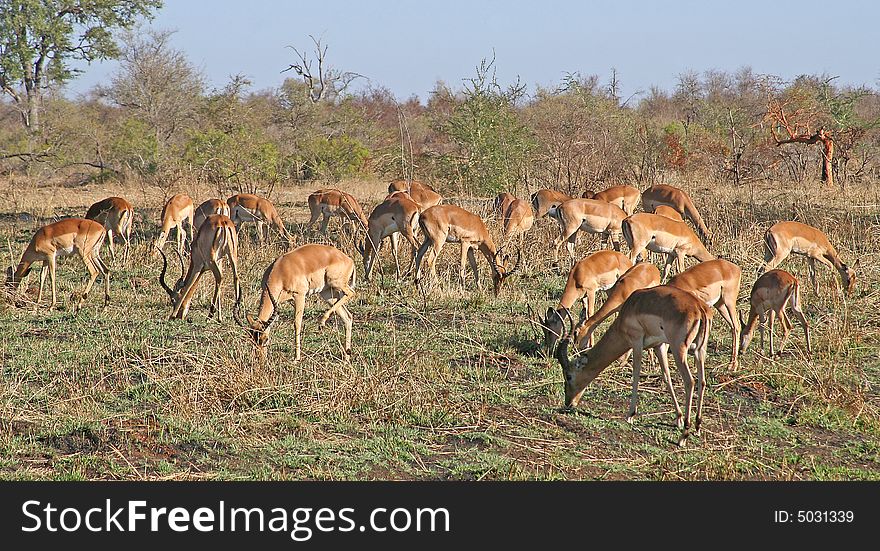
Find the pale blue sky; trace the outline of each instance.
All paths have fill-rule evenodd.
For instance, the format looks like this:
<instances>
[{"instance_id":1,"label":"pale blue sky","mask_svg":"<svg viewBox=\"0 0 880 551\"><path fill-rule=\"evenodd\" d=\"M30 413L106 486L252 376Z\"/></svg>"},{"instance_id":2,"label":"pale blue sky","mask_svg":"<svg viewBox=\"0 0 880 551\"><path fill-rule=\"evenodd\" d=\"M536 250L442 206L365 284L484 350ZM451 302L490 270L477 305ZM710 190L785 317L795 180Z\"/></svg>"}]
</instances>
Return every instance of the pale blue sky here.
<instances>
[{"instance_id":1,"label":"pale blue sky","mask_svg":"<svg viewBox=\"0 0 880 551\"><path fill-rule=\"evenodd\" d=\"M255 90L276 87L291 73L280 73L293 59L289 44L301 49L310 47L309 33L321 37L329 47L328 60L337 68L359 72L403 99L415 94L424 100L439 78L458 88L462 79L473 75L475 66L495 51L498 80L507 83L519 76L529 87L558 84L566 72L597 73L606 81L612 67L617 68L625 96L654 84L672 90L677 75L686 70L733 69L750 64L756 71L791 78L799 74L826 72L840 77L838 82L876 87L880 78L880 3L871 1L747 0L716 2L682 1L561 1L440 0L431 2L372 1L168 0L153 22L154 27L178 30L173 41L206 76L210 87L221 87L232 74L242 73L253 81ZM86 72L68 87L76 95L104 80L114 68L113 62L84 67Z\"/></svg>"}]
</instances>

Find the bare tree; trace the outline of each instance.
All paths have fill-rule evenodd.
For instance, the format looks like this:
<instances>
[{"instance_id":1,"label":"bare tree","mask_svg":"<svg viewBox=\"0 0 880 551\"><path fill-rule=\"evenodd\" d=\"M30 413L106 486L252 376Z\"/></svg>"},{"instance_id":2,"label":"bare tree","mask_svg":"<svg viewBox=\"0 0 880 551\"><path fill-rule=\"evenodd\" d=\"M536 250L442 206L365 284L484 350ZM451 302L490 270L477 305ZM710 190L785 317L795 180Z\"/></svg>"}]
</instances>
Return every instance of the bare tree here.
<instances>
[{"instance_id":1,"label":"bare tree","mask_svg":"<svg viewBox=\"0 0 880 551\"><path fill-rule=\"evenodd\" d=\"M327 63L327 56L328 46L322 43L322 39L309 35L314 45L314 50L310 56L309 52L299 50L293 46L289 46L297 56L297 61L281 72L292 70L302 78L307 87L308 96L312 103L316 103L326 100L331 101L344 93L354 80L366 77L354 72L337 70Z\"/></svg>"}]
</instances>

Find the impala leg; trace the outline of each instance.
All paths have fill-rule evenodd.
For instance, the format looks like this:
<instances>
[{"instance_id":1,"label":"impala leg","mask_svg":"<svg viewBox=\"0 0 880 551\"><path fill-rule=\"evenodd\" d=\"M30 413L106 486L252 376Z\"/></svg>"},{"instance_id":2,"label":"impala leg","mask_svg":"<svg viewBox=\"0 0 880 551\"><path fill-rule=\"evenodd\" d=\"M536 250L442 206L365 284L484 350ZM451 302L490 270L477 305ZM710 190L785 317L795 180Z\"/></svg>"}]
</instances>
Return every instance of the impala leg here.
<instances>
[{"instance_id":1,"label":"impala leg","mask_svg":"<svg viewBox=\"0 0 880 551\"><path fill-rule=\"evenodd\" d=\"M775 310L770 310L769 315L769 328L768 326L770 355L771 357L775 355L774 348L774 328L775 324L776 314Z\"/></svg>"},{"instance_id":2,"label":"impala leg","mask_svg":"<svg viewBox=\"0 0 880 551\"><path fill-rule=\"evenodd\" d=\"M575 249L577 241L578 234L578 230L576 228L575 231L570 233L566 240L566 248L568 252L570 258L572 262L575 260Z\"/></svg>"},{"instance_id":3,"label":"impala leg","mask_svg":"<svg viewBox=\"0 0 880 551\"><path fill-rule=\"evenodd\" d=\"M469 263L474 277L476 287L479 291L481 288L477 263L475 256L474 249L469 246L467 254L467 259Z\"/></svg>"},{"instance_id":4,"label":"impala leg","mask_svg":"<svg viewBox=\"0 0 880 551\"><path fill-rule=\"evenodd\" d=\"M295 317L294 322L296 351L294 362L299 362L301 358L301 345L302 327L305 305L305 294L301 293L296 293L293 297L295 308Z\"/></svg>"},{"instance_id":5,"label":"impala leg","mask_svg":"<svg viewBox=\"0 0 880 551\"><path fill-rule=\"evenodd\" d=\"M323 218L321 224L321 233L325 235L327 234L328 226L329 224L330 214L326 212L323 213Z\"/></svg>"},{"instance_id":6,"label":"impala leg","mask_svg":"<svg viewBox=\"0 0 880 551\"><path fill-rule=\"evenodd\" d=\"M779 318L782 326L783 332L783 336L780 342L779 351L780 355L784 349L786 343L788 339L793 325L786 314L784 309L785 305L783 304L782 308L779 311Z\"/></svg>"},{"instance_id":7,"label":"impala leg","mask_svg":"<svg viewBox=\"0 0 880 551\"><path fill-rule=\"evenodd\" d=\"M163 228L159 235L155 244L155 246L159 249L163 248L169 234L169 230ZM158 252L154 250L152 254L154 256L158 256Z\"/></svg>"},{"instance_id":8,"label":"impala leg","mask_svg":"<svg viewBox=\"0 0 880 551\"><path fill-rule=\"evenodd\" d=\"M323 327L331 315L338 312L339 309L345 307L346 303L355 297L356 294L354 290L346 284L340 287L339 290L342 294L342 296L332 304L330 308L323 314L318 323Z\"/></svg>"},{"instance_id":9,"label":"impala leg","mask_svg":"<svg viewBox=\"0 0 880 551\"><path fill-rule=\"evenodd\" d=\"M638 391L643 349L641 344L639 341L632 349L632 387L629 414L627 420L628 423L632 424L636 415L638 403Z\"/></svg>"},{"instance_id":10,"label":"impala leg","mask_svg":"<svg viewBox=\"0 0 880 551\"><path fill-rule=\"evenodd\" d=\"M667 254L667 260L665 264L663 273L662 282L666 283L671 268L673 263L676 261L676 256L672 253Z\"/></svg>"},{"instance_id":11,"label":"impala leg","mask_svg":"<svg viewBox=\"0 0 880 551\"><path fill-rule=\"evenodd\" d=\"M460 261L459 280L463 289L465 285L466 270L468 259L468 253L470 249L469 245L463 242L462 241L460 255Z\"/></svg>"},{"instance_id":12,"label":"impala leg","mask_svg":"<svg viewBox=\"0 0 880 551\"><path fill-rule=\"evenodd\" d=\"M684 404L684 419L682 436L679 441L679 446L684 446L689 435L690 429L690 415L693 402L694 386L694 381L687 362L687 345L683 345L679 347L672 348L673 355L680 374L684 382L685 397Z\"/></svg>"},{"instance_id":13,"label":"impala leg","mask_svg":"<svg viewBox=\"0 0 880 551\"><path fill-rule=\"evenodd\" d=\"M730 365L730 369L736 369L738 365L738 345L740 338L740 331L739 320L736 313L736 307L735 303L736 297L732 297L732 300L727 300L717 309L726 323L730 326L732 333L732 352Z\"/></svg>"},{"instance_id":14,"label":"impala leg","mask_svg":"<svg viewBox=\"0 0 880 551\"><path fill-rule=\"evenodd\" d=\"M762 353L764 353L765 348L764 335L767 322L767 318L766 313L759 314L759 326L760 344Z\"/></svg>"},{"instance_id":15,"label":"impala leg","mask_svg":"<svg viewBox=\"0 0 880 551\"><path fill-rule=\"evenodd\" d=\"M39 283L39 287L37 299L37 308L42 300L43 291L46 278L49 272L48 265L48 261L44 262L40 272Z\"/></svg>"},{"instance_id":16,"label":"impala leg","mask_svg":"<svg viewBox=\"0 0 880 551\"><path fill-rule=\"evenodd\" d=\"M110 269L99 256L95 255L93 258L95 265L101 273L104 281L104 292L105 290L104 303L105 308L110 302Z\"/></svg>"},{"instance_id":17,"label":"impala leg","mask_svg":"<svg viewBox=\"0 0 880 551\"><path fill-rule=\"evenodd\" d=\"M351 338L353 321L353 317L350 310L344 305L340 305L334 314L343 322L345 329L345 347L344 352L346 356L351 356ZM322 298L332 306L336 306L341 299L334 298L334 292L330 290L321 293Z\"/></svg>"},{"instance_id":18,"label":"impala leg","mask_svg":"<svg viewBox=\"0 0 880 551\"><path fill-rule=\"evenodd\" d=\"M205 272L199 272L193 279L189 286L182 290L178 302L173 311L171 318L181 319L185 319L187 315L198 283Z\"/></svg>"},{"instance_id":19,"label":"impala leg","mask_svg":"<svg viewBox=\"0 0 880 551\"><path fill-rule=\"evenodd\" d=\"M422 261L426 253L432 244L429 238L427 236L416 254L414 262L416 271L415 276L415 283L418 285L421 279L422 265Z\"/></svg>"},{"instance_id":20,"label":"impala leg","mask_svg":"<svg viewBox=\"0 0 880 551\"><path fill-rule=\"evenodd\" d=\"M49 255L47 260L49 267L49 275L52 291L52 300L50 308L54 308L57 302L56 281L56 258L54 254Z\"/></svg>"},{"instance_id":21,"label":"impala leg","mask_svg":"<svg viewBox=\"0 0 880 551\"><path fill-rule=\"evenodd\" d=\"M676 423L679 429L684 428L683 415L672 382L668 359L669 344L664 343L654 348L656 358L657 358L666 387L672 399L676 415Z\"/></svg>"},{"instance_id":22,"label":"impala leg","mask_svg":"<svg viewBox=\"0 0 880 551\"><path fill-rule=\"evenodd\" d=\"M702 415L702 411L706 384L705 383L705 370L706 348L699 345L695 351L696 375L697 402L696 407L696 416L694 426L694 431L696 435L700 434Z\"/></svg>"},{"instance_id":23,"label":"impala leg","mask_svg":"<svg viewBox=\"0 0 880 551\"><path fill-rule=\"evenodd\" d=\"M96 263L93 259L84 257L83 260L90 276L74 308L74 313L78 312L90 292L95 281L100 271L96 265Z\"/></svg>"},{"instance_id":24,"label":"impala leg","mask_svg":"<svg viewBox=\"0 0 880 551\"><path fill-rule=\"evenodd\" d=\"M131 226L129 225L126 230L120 233L124 241L123 262L127 262L129 257L130 249L130 240Z\"/></svg>"},{"instance_id":25,"label":"impala leg","mask_svg":"<svg viewBox=\"0 0 880 551\"><path fill-rule=\"evenodd\" d=\"M815 294L818 295L819 293L819 288L816 276L816 268L815 259L809 257L808 260L809 276L811 280Z\"/></svg>"},{"instance_id":26,"label":"impala leg","mask_svg":"<svg viewBox=\"0 0 880 551\"><path fill-rule=\"evenodd\" d=\"M395 232L390 235L390 244L392 256L395 263L396 273L398 282L401 278L401 271L399 261L398 251L400 235L399 232Z\"/></svg>"},{"instance_id":27,"label":"impala leg","mask_svg":"<svg viewBox=\"0 0 880 551\"><path fill-rule=\"evenodd\" d=\"M800 307L799 294L799 289L796 289L789 300L792 310L797 318L805 333L807 349L808 353L811 353L811 341L808 323L804 314Z\"/></svg>"},{"instance_id":28,"label":"impala leg","mask_svg":"<svg viewBox=\"0 0 880 551\"><path fill-rule=\"evenodd\" d=\"M111 255L111 261L115 261L116 258L115 253L115 247L113 237L113 231L109 229L106 231L107 239L109 244L109 248Z\"/></svg>"},{"instance_id":29,"label":"impala leg","mask_svg":"<svg viewBox=\"0 0 880 551\"><path fill-rule=\"evenodd\" d=\"M222 314L220 296L220 291L222 279L222 271L220 267L217 263L213 263L209 266L215 280L214 291L209 312L209 319L216 312L218 316L218 321L222 321Z\"/></svg>"}]
</instances>

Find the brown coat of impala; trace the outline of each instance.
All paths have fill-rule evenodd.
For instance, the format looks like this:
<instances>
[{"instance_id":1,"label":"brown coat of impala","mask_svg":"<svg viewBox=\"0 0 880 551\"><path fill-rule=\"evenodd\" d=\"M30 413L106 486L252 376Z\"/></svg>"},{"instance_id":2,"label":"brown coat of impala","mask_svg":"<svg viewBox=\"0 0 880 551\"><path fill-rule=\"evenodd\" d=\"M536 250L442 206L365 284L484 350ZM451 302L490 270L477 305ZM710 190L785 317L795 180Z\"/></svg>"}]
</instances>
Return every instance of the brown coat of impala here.
<instances>
[{"instance_id":1,"label":"brown coat of impala","mask_svg":"<svg viewBox=\"0 0 880 551\"><path fill-rule=\"evenodd\" d=\"M311 229L319 218L323 217L321 223L321 233L326 235L330 218L335 215L347 222L351 222L360 229L367 232L368 220L357 200L352 195L337 189L320 189L310 194L308 198L308 204L310 212L310 219L306 226Z\"/></svg>"},{"instance_id":2,"label":"brown coat of impala","mask_svg":"<svg viewBox=\"0 0 880 551\"><path fill-rule=\"evenodd\" d=\"M507 192L500 192L495 198L493 202L493 210L497 218L503 219L509 205L518 198L514 195Z\"/></svg>"},{"instance_id":3,"label":"brown coat of impala","mask_svg":"<svg viewBox=\"0 0 880 551\"><path fill-rule=\"evenodd\" d=\"M688 256L693 257L702 262L715 259L714 255L709 252L691 228L684 222L679 222L658 214L646 213L637 213L623 220L622 231L625 240L630 250L630 257L635 263L646 249L652 252L667 254L667 260L664 267L663 280L667 278L673 263L677 262L679 273L685 270L684 259Z\"/></svg>"},{"instance_id":4,"label":"brown coat of impala","mask_svg":"<svg viewBox=\"0 0 880 551\"><path fill-rule=\"evenodd\" d=\"M85 219L93 220L103 225L106 231L108 243L111 254L111 259L115 260L115 251L113 237L115 233L121 236L125 244L123 260L127 260L130 247L130 240L133 227L134 210L132 204L120 197L109 197L93 204L88 208Z\"/></svg>"},{"instance_id":5,"label":"brown coat of impala","mask_svg":"<svg viewBox=\"0 0 880 551\"><path fill-rule=\"evenodd\" d=\"M236 226L238 233L243 222L254 222L257 229L258 241L262 243L269 240L269 226L273 227L282 237L287 247L293 246L297 239L288 232L274 205L267 199L251 194L238 194L228 198L227 203L230 209L229 216Z\"/></svg>"},{"instance_id":6,"label":"brown coat of impala","mask_svg":"<svg viewBox=\"0 0 880 551\"><path fill-rule=\"evenodd\" d=\"M624 272L608 292L608 296L601 307L578 325L575 330L574 342L578 349L585 349L593 346L593 331L606 319L619 311L623 304L630 295L637 290L660 285L661 280L660 273L655 265L643 262L634 265L628 270Z\"/></svg>"},{"instance_id":7,"label":"brown coat of impala","mask_svg":"<svg viewBox=\"0 0 880 551\"><path fill-rule=\"evenodd\" d=\"M213 317L214 313L218 313L218 321L222 321L222 314L220 296L220 286L222 282L222 261L226 259L232 270L235 301L238 304L241 291L238 270L238 241L236 228L231 219L224 215L210 215L200 227L191 248L189 266L172 288L166 284L167 259L163 251L159 249L163 259L163 267L159 279L160 284L168 294L172 304L170 319L186 319L198 282L205 273L211 271L215 282L209 317ZM181 268L183 272L183 261L178 252L181 263Z\"/></svg>"},{"instance_id":8,"label":"brown coat of impala","mask_svg":"<svg viewBox=\"0 0 880 551\"><path fill-rule=\"evenodd\" d=\"M632 261L624 254L609 249L596 252L577 262L570 271L562 294L555 308L549 307L541 324L544 336L544 349L548 355L552 354L558 339L563 334L564 322L575 302L582 300L583 309L580 315L580 320L592 316L595 309L596 295L598 291L612 288L618 280L618 278L633 266Z\"/></svg>"},{"instance_id":9,"label":"brown coat of impala","mask_svg":"<svg viewBox=\"0 0 880 551\"><path fill-rule=\"evenodd\" d=\"M633 359L632 388L628 421L632 423L637 412L639 380L643 349L654 348L660 364L666 386L673 399L677 423L683 430L679 445L684 446L690 433L690 415L694 392L694 379L688 364L688 351L694 351L697 370L696 377L696 389L697 395L695 433L699 433L702 417L702 408L705 389L705 364L712 313L703 303L691 294L675 287L658 286L634 291L622 305L615 320L595 346L571 360L568 355L569 337L562 339L555 355L563 368L566 408L577 407L587 385L611 364L631 350ZM667 355L670 349L684 383L685 409L683 415L672 384Z\"/></svg>"},{"instance_id":10,"label":"brown coat of impala","mask_svg":"<svg viewBox=\"0 0 880 551\"><path fill-rule=\"evenodd\" d=\"M599 200L607 202L620 208L626 212L627 216L632 214L638 204L641 197L641 193L639 189L628 185L617 185L598 192L586 191L582 193L582 198Z\"/></svg>"},{"instance_id":11,"label":"brown coat of impala","mask_svg":"<svg viewBox=\"0 0 880 551\"><path fill-rule=\"evenodd\" d=\"M479 216L455 205L437 205L422 212L418 223L424 235L424 240L417 253L415 262L416 266L415 282L419 285L422 274L422 260L429 249L432 253L428 258L428 266L432 276L436 280L436 264L440 251L446 242L461 242L460 272L460 281L464 284L467 263L469 263L478 289L481 287L474 248L484 255L491 268L495 295L497 296L505 280L518 269L521 255L518 250L516 265L508 270L508 259L501 257L483 221Z\"/></svg>"},{"instance_id":12,"label":"brown coat of impala","mask_svg":"<svg viewBox=\"0 0 880 551\"><path fill-rule=\"evenodd\" d=\"M295 336L296 350L295 361L300 361L302 326L306 297L316 293L332 306L320 318L319 324L323 327L331 315L336 314L345 326L345 354L350 357L353 317L346 304L355 297L355 265L352 259L334 247L320 244L306 244L278 258L265 269L262 281L262 291L257 316L247 315L247 325L240 319L238 304L234 312L236 321L247 328L256 345L264 352L268 339L268 333L277 318L279 306L290 299L295 303Z\"/></svg>"},{"instance_id":13,"label":"brown coat of impala","mask_svg":"<svg viewBox=\"0 0 880 551\"><path fill-rule=\"evenodd\" d=\"M667 205L659 205L654 208L653 213L664 216L671 219L682 222L684 220L679 212L675 209Z\"/></svg>"},{"instance_id":14,"label":"brown coat of impala","mask_svg":"<svg viewBox=\"0 0 880 551\"><path fill-rule=\"evenodd\" d=\"M419 205L405 192L395 192L390 195L371 212L367 225L367 236L360 250L363 258L365 273L365 279L369 281L383 241L386 237L391 239L391 249L394 260L398 279L402 276L397 251L401 234L411 246L413 260L419 245L415 237L420 211Z\"/></svg>"},{"instance_id":15,"label":"brown coat of impala","mask_svg":"<svg viewBox=\"0 0 880 551\"><path fill-rule=\"evenodd\" d=\"M535 219L531 205L527 202L516 198L508 204L504 212L502 221L503 227L503 242L508 243L515 237L519 237L519 246L522 248L525 234L532 228Z\"/></svg>"},{"instance_id":16,"label":"brown coat of impala","mask_svg":"<svg viewBox=\"0 0 880 551\"><path fill-rule=\"evenodd\" d=\"M574 251L578 233L580 231L602 235L612 244L615 250L620 250L620 244L621 224L628 215L620 208L604 201L592 199L572 199L561 204L556 210L554 216L559 223L560 234L553 244L554 250L554 261L558 262L559 249L565 244L571 258L574 259Z\"/></svg>"},{"instance_id":17,"label":"brown coat of impala","mask_svg":"<svg viewBox=\"0 0 880 551\"><path fill-rule=\"evenodd\" d=\"M710 233L701 216L688 194L680 189L669 185L657 184L646 189L641 195L643 211L651 214L658 205L667 205L676 210L682 217L691 221L702 239L708 242L710 238Z\"/></svg>"},{"instance_id":18,"label":"brown coat of impala","mask_svg":"<svg viewBox=\"0 0 880 551\"><path fill-rule=\"evenodd\" d=\"M211 198L200 204L195 210L193 223L195 231L197 231L209 216L213 214L223 215L231 218L231 214L229 204L221 199Z\"/></svg>"},{"instance_id":19,"label":"brown coat of impala","mask_svg":"<svg viewBox=\"0 0 880 551\"><path fill-rule=\"evenodd\" d=\"M177 236L177 249L178 253L182 253L184 249L184 241L185 237L184 224L188 222L189 228L189 240L192 244L194 237L194 205L192 200L187 194L175 194L165 203L161 215L161 231L156 243L156 247L161 251L172 229L176 228Z\"/></svg>"},{"instance_id":20,"label":"brown coat of impala","mask_svg":"<svg viewBox=\"0 0 880 551\"><path fill-rule=\"evenodd\" d=\"M783 327L783 336L779 351L781 353L789 336L792 324L785 312L786 306L790 306L802 327L806 338L807 352L811 353L811 341L808 323L800 305L800 293L798 280L789 273L782 270L772 269L763 274L756 280L750 295L750 310L747 323L740 318L742 329L742 335L739 348L741 353L747 349L752 338L755 328L760 320L760 334L761 348L764 348L764 328L766 320L769 313L769 343L771 356L775 354L773 336L773 331L776 317L778 316Z\"/></svg>"},{"instance_id":21,"label":"brown coat of impala","mask_svg":"<svg viewBox=\"0 0 880 551\"><path fill-rule=\"evenodd\" d=\"M738 364L738 347L740 332L740 320L736 306L741 284L741 269L738 265L723 259L716 259L699 263L673 277L668 281L667 285L680 288L693 294L707 305L716 308L731 329L732 337L730 369L735 369Z\"/></svg>"},{"instance_id":22,"label":"brown coat of impala","mask_svg":"<svg viewBox=\"0 0 880 551\"><path fill-rule=\"evenodd\" d=\"M389 194L398 191L403 191L408 193L415 202L419 204L422 211L434 206L439 205L442 201L442 196L438 193L429 185L417 180L410 180L399 179L392 181L389 185L388 190Z\"/></svg>"},{"instance_id":23,"label":"brown coat of impala","mask_svg":"<svg viewBox=\"0 0 880 551\"><path fill-rule=\"evenodd\" d=\"M855 270L843 263L837 251L825 234L816 228L799 222L791 221L777 222L765 232L764 241L764 265L761 272L775 268L792 253L806 256L808 261L809 273L815 293L818 294L818 283L816 277L816 261L821 263L838 272L847 294L851 294L854 289L856 277Z\"/></svg>"},{"instance_id":24,"label":"brown coat of impala","mask_svg":"<svg viewBox=\"0 0 880 551\"><path fill-rule=\"evenodd\" d=\"M532 206L535 211L535 217L538 219L542 218L555 209L565 201L572 199L572 197L564 193L551 189L542 189L531 195L531 202Z\"/></svg>"},{"instance_id":25,"label":"brown coat of impala","mask_svg":"<svg viewBox=\"0 0 880 551\"><path fill-rule=\"evenodd\" d=\"M57 304L56 281L56 260L60 257L76 254L81 258L90 275L82 293L74 308L76 313L87 297L99 274L103 276L105 293L104 305L109 304L110 270L100 257L100 248L106 236L104 226L92 220L77 218L68 218L42 227L36 231L15 270L9 267L7 273L6 283L13 291L17 289L22 279L27 276L36 262L43 262L40 277L40 283L37 304L41 302L46 275L50 277L52 292L51 308Z\"/></svg>"}]
</instances>

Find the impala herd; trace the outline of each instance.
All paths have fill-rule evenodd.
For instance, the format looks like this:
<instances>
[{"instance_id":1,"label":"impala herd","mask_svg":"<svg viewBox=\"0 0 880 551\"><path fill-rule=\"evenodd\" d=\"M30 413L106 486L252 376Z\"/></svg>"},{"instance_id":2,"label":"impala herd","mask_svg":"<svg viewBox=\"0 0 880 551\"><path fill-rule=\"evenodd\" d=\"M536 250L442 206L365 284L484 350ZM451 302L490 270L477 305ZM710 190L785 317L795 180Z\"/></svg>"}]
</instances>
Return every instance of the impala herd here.
<instances>
[{"instance_id":1,"label":"impala herd","mask_svg":"<svg viewBox=\"0 0 880 551\"><path fill-rule=\"evenodd\" d=\"M769 316L770 355L776 354L772 332L777 317L782 325L781 353L792 327L785 308L789 307L805 332L807 353L811 351L810 329L802 309L799 281L789 273L776 268L792 253L806 256L814 290L817 294L816 261L838 271L846 293L854 291L855 271L844 263L824 232L800 222L782 221L765 230L764 261L750 294L747 321L737 309L742 267L710 253L710 232L688 194L670 185L655 185L643 191L625 184L575 198L552 189L541 189L527 201L505 192L494 199L493 210L503 229L498 246L482 217L457 205L447 203L431 186L415 180L395 180L388 186L388 196L367 216L354 196L337 189L320 189L309 195L310 228L320 219L324 235L333 216L340 219L362 258L365 278L369 282L384 241L389 237L398 280L403 277L398 252L400 236L410 245L410 269L418 286L423 287L428 273L436 281L436 263L445 243L460 243L459 279L464 284L469 266L477 289L481 286L476 252L487 261L496 297L507 280L519 270L527 233L544 217L557 221L559 234L550 245L556 267L563 243L573 262L578 231L597 234L610 246L573 263L559 301L539 319L528 305L531 321L542 328L546 356L557 358L564 372L565 407L576 407L587 385L617 359L632 356L632 389L628 422L636 416L642 351L653 352L673 401L683 446L691 431L691 410L696 390L695 433L700 429L704 393L707 346L714 309L730 327L732 336L730 367L735 368L759 326L762 349L765 322ZM272 202L250 193L203 201L197 208L186 193L170 196L163 208L154 254L163 260L158 282L170 297L171 319L186 319L200 277L210 271L215 281L209 316L223 320L220 295L224 264L231 268L234 293L233 319L244 328L262 355L282 303L294 301L295 362L301 359L302 324L307 296L318 293L330 306L318 321L322 327L334 313L345 326L345 357L351 355L353 315L348 305L355 297L356 269L354 260L333 245L305 244L295 248L297 237L289 232ZM104 306L110 302L110 269L99 256L105 239L115 260L114 236L124 240L123 261L128 258L134 218L134 207L123 198L113 196L91 205L84 218L67 218L38 229L15 267L7 269L7 287L15 291L37 262L42 262L37 306L41 302L47 274L52 286L52 307L56 306L56 258L77 253L91 275L73 307L77 313L100 274L104 281ZM259 243L268 242L273 228L290 251L274 260L263 273L257 314L242 316L242 296L238 260L240 230L243 223L254 223ZM165 280L170 268L164 247L174 230L180 275L172 286ZM685 386L684 412L673 389L667 355L670 350ZM662 272L648 260L647 251L667 256ZM616 318L595 343L593 335L601 323L616 313ZM607 290L607 299L596 309L596 294ZM584 303L577 323L572 310L577 301ZM688 363L689 352L695 356L695 377ZM699 262L686 270L686 256ZM515 253L504 252L518 240Z\"/></svg>"}]
</instances>

